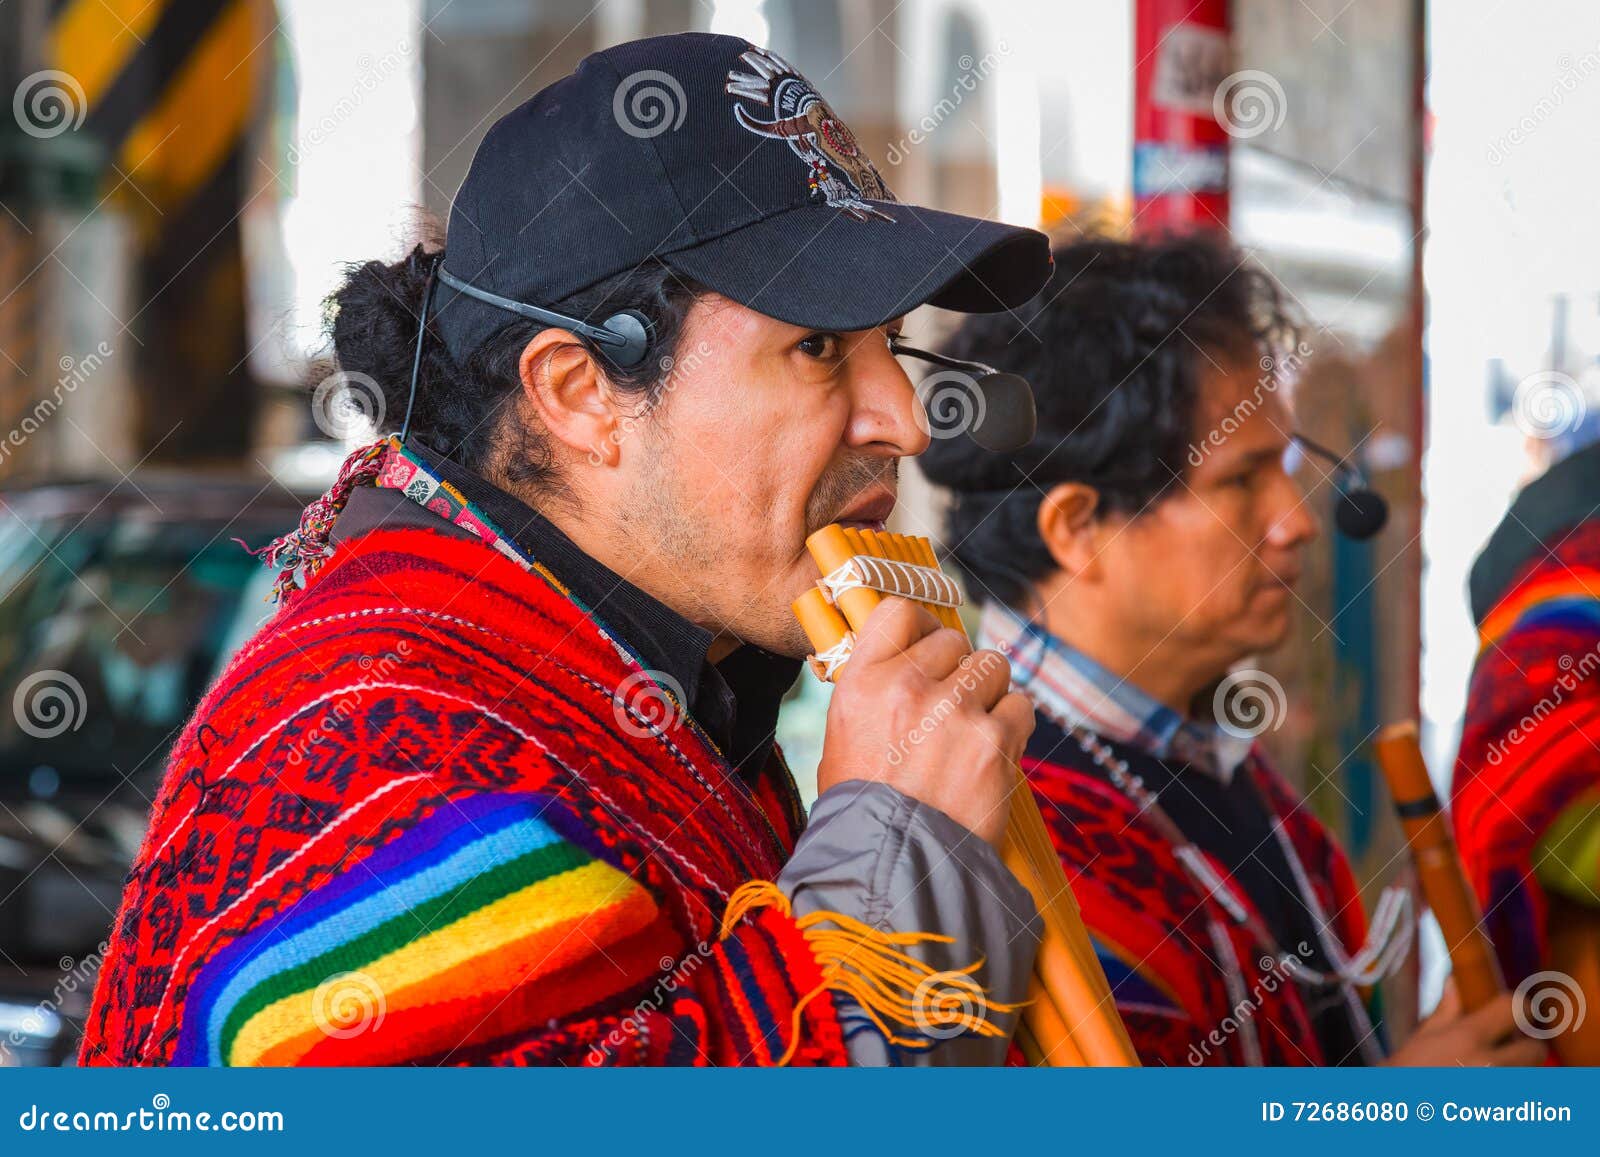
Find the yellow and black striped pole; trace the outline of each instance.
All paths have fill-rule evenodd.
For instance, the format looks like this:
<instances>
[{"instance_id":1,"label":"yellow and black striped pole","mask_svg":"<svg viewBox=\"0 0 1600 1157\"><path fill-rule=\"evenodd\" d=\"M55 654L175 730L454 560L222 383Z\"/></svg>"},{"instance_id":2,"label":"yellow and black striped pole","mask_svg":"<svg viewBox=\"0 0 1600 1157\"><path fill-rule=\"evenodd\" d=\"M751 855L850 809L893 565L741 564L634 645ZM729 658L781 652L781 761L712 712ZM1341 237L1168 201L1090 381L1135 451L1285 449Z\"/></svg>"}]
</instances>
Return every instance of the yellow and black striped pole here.
<instances>
[{"instance_id":1,"label":"yellow and black striped pole","mask_svg":"<svg viewBox=\"0 0 1600 1157\"><path fill-rule=\"evenodd\" d=\"M256 390L249 371L241 218L251 188L261 185L247 155L278 51L277 23L270 0L57 0L51 17L49 65L71 77L81 89L87 112L80 130L100 141L108 159L104 193L128 213L136 228L133 313L127 324L137 344L138 451L166 460L235 459L249 448Z\"/></svg>"}]
</instances>

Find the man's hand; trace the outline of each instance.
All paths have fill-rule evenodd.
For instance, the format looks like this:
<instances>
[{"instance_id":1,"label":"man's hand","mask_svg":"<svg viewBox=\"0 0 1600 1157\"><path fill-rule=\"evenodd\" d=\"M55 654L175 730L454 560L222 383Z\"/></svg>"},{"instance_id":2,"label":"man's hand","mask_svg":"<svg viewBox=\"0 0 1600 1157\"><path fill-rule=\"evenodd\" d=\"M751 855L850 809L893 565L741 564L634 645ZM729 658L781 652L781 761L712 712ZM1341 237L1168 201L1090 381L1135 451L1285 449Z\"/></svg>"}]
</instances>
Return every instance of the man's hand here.
<instances>
[{"instance_id":1,"label":"man's hand","mask_svg":"<svg viewBox=\"0 0 1600 1157\"><path fill-rule=\"evenodd\" d=\"M1545 1063L1548 1051L1544 1043L1523 1035L1516 1027L1514 994L1507 993L1474 1012L1464 1014L1453 982L1447 984L1438 1008L1417 1030L1408 1042L1385 1062L1395 1066L1535 1066Z\"/></svg>"},{"instance_id":2,"label":"man's hand","mask_svg":"<svg viewBox=\"0 0 1600 1157\"><path fill-rule=\"evenodd\" d=\"M1006 658L994 650L973 652L962 632L940 626L928 612L909 600L889 597L874 610L858 637L853 655L838 676L828 714L824 750L818 773L819 792L848 780L880 781L940 811L996 846L1006 828L1010 789L1017 783L1014 768L1035 725L1031 702L1022 694L1009 692L1010 668Z\"/></svg>"}]
</instances>

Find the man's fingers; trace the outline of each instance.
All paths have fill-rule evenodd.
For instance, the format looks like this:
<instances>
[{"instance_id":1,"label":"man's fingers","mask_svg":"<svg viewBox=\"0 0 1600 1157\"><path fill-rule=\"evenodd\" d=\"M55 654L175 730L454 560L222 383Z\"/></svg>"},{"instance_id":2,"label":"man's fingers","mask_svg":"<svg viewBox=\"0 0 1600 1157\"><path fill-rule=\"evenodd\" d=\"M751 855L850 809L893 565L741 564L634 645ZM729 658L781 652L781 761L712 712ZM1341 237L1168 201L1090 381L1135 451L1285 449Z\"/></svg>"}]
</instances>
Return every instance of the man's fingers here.
<instances>
[{"instance_id":1,"label":"man's fingers","mask_svg":"<svg viewBox=\"0 0 1600 1157\"><path fill-rule=\"evenodd\" d=\"M991 710L1008 691L1011 679L1010 663L999 652L991 650L972 651L945 680L944 693L964 704L970 704L986 711Z\"/></svg>"},{"instance_id":2,"label":"man's fingers","mask_svg":"<svg viewBox=\"0 0 1600 1157\"><path fill-rule=\"evenodd\" d=\"M940 628L920 638L904 651L905 660L910 662L919 673L932 681L943 681L954 673L963 658L971 652L970 644L962 632L949 628Z\"/></svg>"},{"instance_id":3,"label":"man's fingers","mask_svg":"<svg viewBox=\"0 0 1600 1157\"><path fill-rule=\"evenodd\" d=\"M1006 725L1007 733L1020 737L1018 756L1035 728L1036 718L1032 702L1024 693L1012 692L1003 696L990 713L995 719Z\"/></svg>"},{"instance_id":4,"label":"man's fingers","mask_svg":"<svg viewBox=\"0 0 1600 1157\"><path fill-rule=\"evenodd\" d=\"M859 632L851 662L843 668L847 672L858 665L869 666L900 654L918 640L938 629L938 623L929 612L913 601L888 595L872 612Z\"/></svg>"},{"instance_id":5,"label":"man's fingers","mask_svg":"<svg viewBox=\"0 0 1600 1157\"><path fill-rule=\"evenodd\" d=\"M1516 999L1514 994L1503 993L1491 1002L1466 1015L1465 1019L1479 1039L1487 1041L1500 1041L1516 1031Z\"/></svg>"},{"instance_id":6,"label":"man's fingers","mask_svg":"<svg viewBox=\"0 0 1600 1157\"><path fill-rule=\"evenodd\" d=\"M1443 1023L1454 1019L1461 1011L1461 1004L1458 990L1453 977L1446 977L1440 1000L1435 1010L1429 1019Z\"/></svg>"}]
</instances>

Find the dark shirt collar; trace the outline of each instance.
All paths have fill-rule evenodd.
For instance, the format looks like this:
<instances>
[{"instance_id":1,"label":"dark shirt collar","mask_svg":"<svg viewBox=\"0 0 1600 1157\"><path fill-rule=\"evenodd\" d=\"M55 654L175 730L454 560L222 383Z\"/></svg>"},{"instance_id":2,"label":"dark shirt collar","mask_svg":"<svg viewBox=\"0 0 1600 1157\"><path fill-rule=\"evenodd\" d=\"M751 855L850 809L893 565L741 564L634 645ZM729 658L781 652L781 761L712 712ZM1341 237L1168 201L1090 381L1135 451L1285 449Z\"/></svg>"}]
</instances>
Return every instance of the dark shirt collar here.
<instances>
[{"instance_id":1,"label":"dark shirt collar","mask_svg":"<svg viewBox=\"0 0 1600 1157\"><path fill-rule=\"evenodd\" d=\"M685 707L739 774L749 780L758 774L772 750L779 705L798 674L801 662L743 645L715 666L706 659L715 634L689 621L584 552L543 515L514 496L412 439L408 446L520 548L552 572L573 595L639 656L645 667L667 677L682 689Z\"/></svg>"}]
</instances>

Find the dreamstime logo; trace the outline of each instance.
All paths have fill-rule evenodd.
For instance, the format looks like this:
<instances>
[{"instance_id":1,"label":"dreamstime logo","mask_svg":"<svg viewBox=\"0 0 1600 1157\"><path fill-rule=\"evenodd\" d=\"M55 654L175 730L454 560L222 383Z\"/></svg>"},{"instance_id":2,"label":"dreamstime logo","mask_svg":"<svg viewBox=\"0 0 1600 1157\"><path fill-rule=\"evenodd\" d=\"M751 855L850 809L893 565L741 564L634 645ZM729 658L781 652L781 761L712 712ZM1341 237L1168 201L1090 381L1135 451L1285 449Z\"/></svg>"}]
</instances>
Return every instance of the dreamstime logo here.
<instances>
[{"instance_id":1,"label":"dreamstime logo","mask_svg":"<svg viewBox=\"0 0 1600 1157\"><path fill-rule=\"evenodd\" d=\"M922 411L919 425L935 440L945 440L969 431L982 423L986 413L986 402L975 378L961 370L943 369L926 376L918 385L916 392Z\"/></svg>"},{"instance_id":2,"label":"dreamstime logo","mask_svg":"<svg viewBox=\"0 0 1600 1157\"><path fill-rule=\"evenodd\" d=\"M1213 696L1213 711L1218 727L1237 738L1253 738L1280 726L1287 713L1286 695L1281 683L1268 673L1255 668L1230 673L1218 686Z\"/></svg>"},{"instance_id":3,"label":"dreamstime logo","mask_svg":"<svg viewBox=\"0 0 1600 1157\"><path fill-rule=\"evenodd\" d=\"M1579 688L1600 666L1600 646L1596 646L1576 660L1569 654L1562 654L1556 662L1560 672L1551 684L1549 692L1543 696L1519 719L1510 725L1503 735L1489 745L1485 758L1491 766L1499 766L1509 751L1522 743L1548 718L1557 712Z\"/></svg>"},{"instance_id":4,"label":"dreamstime logo","mask_svg":"<svg viewBox=\"0 0 1600 1157\"><path fill-rule=\"evenodd\" d=\"M166 1092L156 1092L150 1099L150 1107L125 1110L98 1109L91 1111L80 1107L53 1111L49 1105L31 1104L18 1115L17 1126L26 1133L35 1132L65 1134L137 1133L184 1134L285 1132L284 1112L228 1109L217 1113L173 1108L173 1099Z\"/></svg>"},{"instance_id":5,"label":"dreamstime logo","mask_svg":"<svg viewBox=\"0 0 1600 1157\"><path fill-rule=\"evenodd\" d=\"M31 674L18 683L13 698L13 712L19 727L27 734L37 739L51 739L80 728L86 715L87 703L84 687L73 676L60 670L48 669Z\"/></svg>"},{"instance_id":6,"label":"dreamstime logo","mask_svg":"<svg viewBox=\"0 0 1600 1157\"><path fill-rule=\"evenodd\" d=\"M1212 109L1216 119L1230 136L1242 139L1251 139L1283 125L1287 111L1286 95L1282 86L1272 74L1259 70L1250 69L1233 72L1219 83L1213 95Z\"/></svg>"},{"instance_id":7,"label":"dreamstime logo","mask_svg":"<svg viewBox=\"0 0 1600 1157\"><path fill-rule=\"evenodd\" d=\"M1526 1035L1535 1039L1548 1040L1582 1027L1587 1011L1585 994L1575 978L1563 972L1551 970L1534 973L1523 980L1515 989L1514 1016L1517 1027Z\"/></svg>"},{"instance_id":8,"label":"dreamstime logo","mask_svg":"<svg viewBox=\"0 0 1600 1157\"><path fill-rule=\"evenodd\" d=\"M70 956L63 956L57 961L61 976L55 983L50 995L42 1000L14 1024L6 1039L10 1047L17 1048L23 1045L30 1036L49 1035L59 1030L62 1010L67 1003L67 997L82 989L86 992L91 990L109 947L109 941L102 941L95 950L79 961ZM7 1048L0 1045L0 1065L4 1064Z\"/></svg>"},{"instance_id":9,"label":"dreamstime logo","mask_svg":"<svg viewBox=\"0 0 1600 1157\"><path fill-rule=\"evenodd\" d=\"M939 971L923 977L913 992L911 1003L914 1022L923 1035L936 1040L946 1040L960 1035L988 1020L988 1004L982 987L968 974L954 971Z\"/></svg>"},{"instance_id":10,"label":"dreamstime logo","mask_svg":"<svg viewBox=\"0 0 1600 1157\"><path fill-rule=\"evenodd\" d=\"M615 720L621 729L635 738L646 738L658 735L682 719L686 693L679 682L664 672L642 669L629 675L618 687L613 698L613 711Z\"/></svg>"},{"instance_id":11,"label":"dreamstime logo","mask_svg":"<svg viewBox=\"0 0 1600 1157\"><path fill-rule=\"evenodd\" d=\"M678 988L687 984L692 974L713 956L713 945L702 941L697 943L693 952L678 960L669 955L663 955L658 962L659 977L652 991L597 1044L592 1046L585 1062L592 1067L599 1067L631 1038L636 1038L649 1027L651 1022Z\"/></svg>"},{"instance_id":12,"label":"dreamstime logo","mask_svg":"<svg viewBox=\"0 0 1600 1157\"><path fill-rule=\"evenodd\" d=\"M83 88L73 76L60 70L48 69L35 72L23 79L14 93L13 110L16 123L28 135L41 139L49 139L80 127L87 113L87 100Z\"/></svg>"},{"instance_id":13,"label":"dreamstime logo","mask_svg":"<svg viewBox=\"0 0 1600 1157\"><path fill-rule=\"evenodd\" d=\"M376 658L369 654L359 655L355 664L363 673L363 679L348 692L332 702L323 713L289 750L286 757L289 764L297 766L308 758L315 747L346 728L363 704L365 690L374 683L382 683L390 679L396 668L410 655L410 643L402 638L393 649Z\"/></svg>"},{"instance_id":14,"label":"dreamstime logo","mask_svg":"<svg viewBox=\"0 0 1600 1157\"><path fill-rule=\"evenodd\" d=\"M647 392L644 405L635 413L622 415L606 437L613 446L620 446L639 426L643 424L676 388L686 375L692 375L712 352L709 343L703 340L687 354L676 357L661 356L657 363L660 375ZM587 457L591 465L600 466L605 462L605 453L599 448L591 448Z\"/></svg>"},{"instance_id":15,"label":"dreamstime logo","mask_svg":"<svg viewBox=\"0 0 1600 1157\"><path fill-rule=\"evenodd\" d=\"M1565 436L1578 428L1587 416L1588 400L1584 391L1570 375L1547 369L1530 375L1518 383L1513 397L1512 414L1514 424L1527 436L1542 439L1551 439Z\"/></svg>"},{"instance_id":16,"label":"dreamstime logo","mask_svg":"<svg viewBox=\"0 0 1600 1157\"><path fill-rule=\"evenodd\" d=\"M24 413L20 421L0 439L0 462L23 447L34 433L38 432L63 406L67 397L72 394L104 366L106 360L114 355L114 348L102 340L93 350L78 359L66 354L60 357L57 363L61 373L49 395L39 397L30 411Z\"/></svg>"},{"instance_id":17,"label":"dreamstime logo","mask_svg":"<svg viewBox=\"0 0 1600 1157\"><path fill-rule=\"evenodd\" d=\"M355 86L337 101L313 123L300 122L298 138L290 143L286 152L286 160L291 165L298 165L306 153L320 146L332 136L338 127L355 114L369 94L381 86L399 71L411 54L412 48L409 40L402 38L395 51L387 52L374 63L369 55L364 54L356 60L359 71Z\"/></svg>"},{"instance_id":18,"label":"dreamstime logo","mask_svg":"<svg viewBox=\"0 0 1600 1157\"><path fill-rule=\"evenodd\" d=\"M386 1017L386 998L381 986L375 978L363 972L351 971L333 975L322 982L313 993L313 1020L327 1036L339 1039L349 1039L380 1027Z\"/></svg>"},{"instance_id":19,"label":"dreamstime logo","mask_svg":"<svg viewBox=\"0 0 1600 1157\"><path fill-rule=\"evenodd\" d=\"M1283 385L1297 380L1305 362L1315 350L1302 339L1293 350L1280 357L1262 353L1258 362L1260 374L1251 395L1242 399L1199 441L1190 445L1186 459L1192 467L1199 468L1212 451L1219 448L1264 404L1266 397L1276 393Z\"/></svg>"},{"instance_id":20,"label":"dreamstime logo","mask_svg":"<svg viewBox=\"0 0 1600 1157\"><path fill-rule=\"evenodd\" d=\"M642 70L633 73L623 79L613 95L612 112L617 124L625 133L636 138L647 139L680 128L687 114L685 93L680 83L668 73L658 70Z\"/></svg>"},{"instance_id":21,"label":"dreamstime logo","mask_svg":"<svg viewBox=\"0 0 1600 1157\"><path fill-rule=\"evenodd\" d=\"M987 679L995 664L1010 665L1006 655L989 650L962 658L961 674L952 693L941 698L919 724L899 740L887 753L887 763L896 768L909 754L909 748L917 747L934 734L940 724L960 707L966 695L974 692L983 680Z\"/></svg>"},{"instance_id":22,"label":"dreamstime logo","mask_svg":"<svg viewBox=\"0 0 1600 1157\"><path fill-rule=\"evenodd\" d=\"M890 145L883 157L890 166L897 166L905 160L912 149L926 141L963 103L966 95L975 92L979 83L989 77L999 65L996 53L991 52L976 60L969 54L960 55L956 63L960 73L947 96L943 97L904 137ZM1004 39L998 42L998 57L1009 56L1009 46Z\"/></svg>"},{"instance_id":23,"label":"dreamstime logo","mask_svg":"<svg viewBox=\"0 0 1600 1157\"><path fill-rule=\"evenodd\" d=\"M374 379L365 374L349 371L339 371L327 377L317 386L312 399L312 413L314 424L327 436L346 443L368 441L375 437L384 422L386 407L382 389Z\"/></svg>"},{"instance_id":24,"label":"dreamstime logo","mask_svg":"<svg viewBox=\"0 0 1600 1157\"><path fill-rule=\"evenodd\" d=\"M1311 944L1301 940L1295 951L1278 956L1263 954L1256 960L1259 973L1249 993L1235 1003L1224 1017L1199 1041L1191 1045L1186 1059L1192 1067L1204 1064L1236 1034L1244 1032L1244 1048L1247 1058L1258 1051L1258 1040L1253 1023L1255 1016L1270 995L1289 982L1311 953Z\"/></svg>"},{"instance_id":25,"label":"dreamstime logo","mask_svg":"<svg viewBox=\"0 0 1600 1157\"><path fill-rule=\"evenodd\" d=\"M1487 158L1492 165L1498 166L1506 160L1512 150L1526 141L1565 104L1567 98L1577 90L1581 82L1600 72L1600 44L1576 59L1566 52L1557 57L1558 76L1548 89L1518 121L1493 141L1487 152Z\"/></svg>"}]
</instances>

